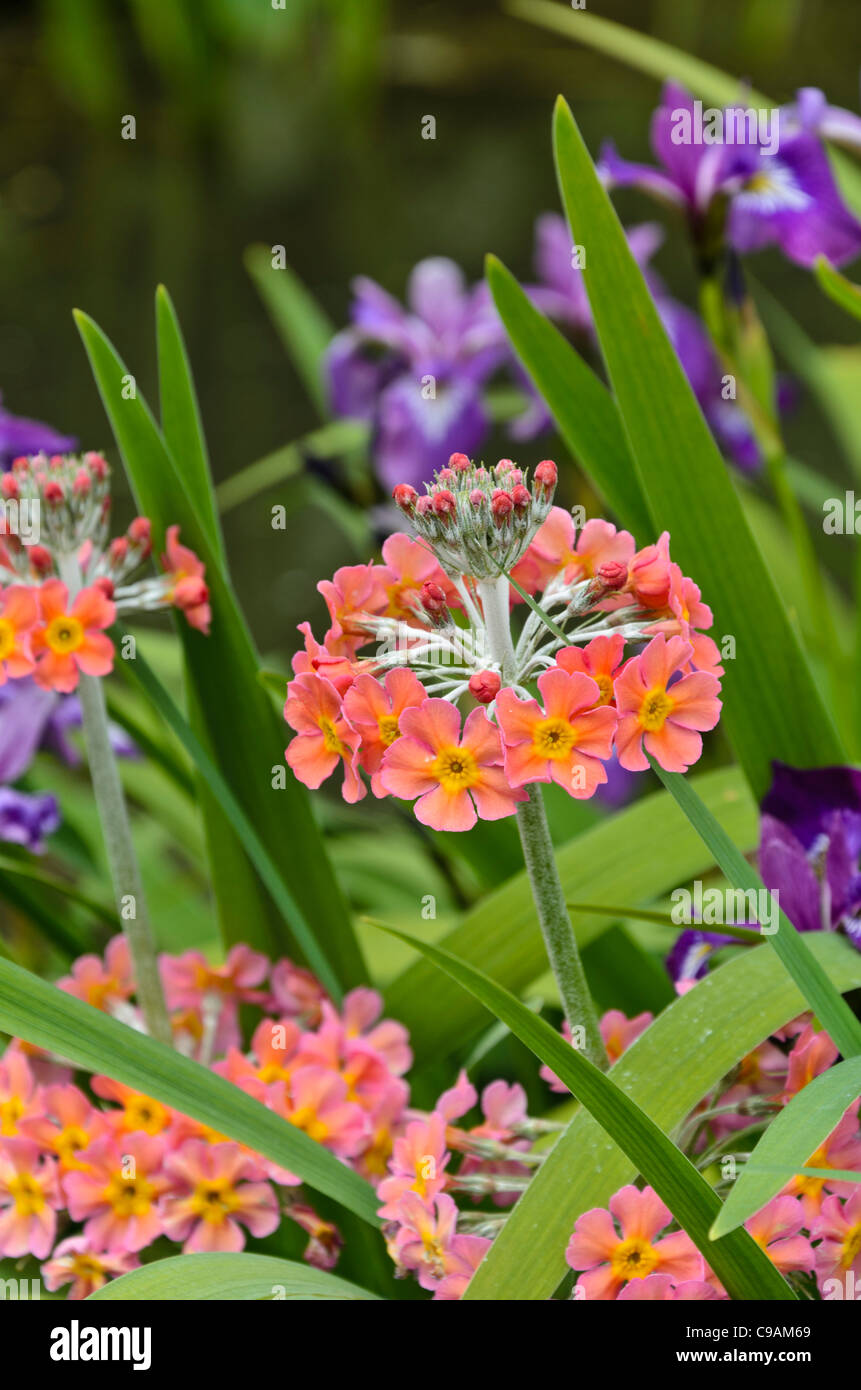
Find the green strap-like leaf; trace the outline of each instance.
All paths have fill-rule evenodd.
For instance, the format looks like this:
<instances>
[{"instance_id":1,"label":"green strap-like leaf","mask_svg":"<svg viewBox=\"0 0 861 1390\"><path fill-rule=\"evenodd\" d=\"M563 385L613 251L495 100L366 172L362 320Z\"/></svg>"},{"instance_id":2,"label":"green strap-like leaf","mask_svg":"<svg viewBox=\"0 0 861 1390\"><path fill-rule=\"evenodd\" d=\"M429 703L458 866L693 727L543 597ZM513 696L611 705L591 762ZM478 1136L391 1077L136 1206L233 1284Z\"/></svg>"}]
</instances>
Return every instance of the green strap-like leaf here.
<instances>
[{"instance_id":1,"label":"green strap-like leaf","mask_svg":"<svg viewBox=\"0 0 861 1390\"><path fill-rule=\"evenodd\" d=\"M157 348L161 421L165 442L188 494L195 499L201 510L201 523L205 528L212 548L224 564L225 560L223 540L214 500L208 453L194 384L181 330L173 304L165 286L159 286L156 295Z\"/></svg>"},{"instance_id":2,"label":"green strap-like leaf","mask_svg":"<svg viewBox=\"0 0 861 1390\"><path fill-rule=\"evenodd\" d=\"M774 954L759 946L743 952L712 971L691 990L674 1001L627 1050L609 1073L618 1086L666 1133L672 1133L747 1054L805 1008L805 999ZM590 1114L579 1110L512 1211L470 1285L465 1297L486 1300L549 1299L567 1271L563 1253L575 1222L584 1211L607 1205L613 1193L636 1177L636 1165L610 1140ZM817 934L810 947L838 989L845 991L861 986L861 956L847 941L832 934Z\"/></svg>"},{"instance_id":3,"label":"green strap-like leaf","mask_svg":"<svg viewBox=\"0 0 861 1390\"><path fill-rule=\"evenodd\" d=\"M252 1300L377 1301L376 1295L330 1273L299 1263L254 1253L199 1253L159 1259L108 1283L91 1295L87 1301L247 1301Z\"/></svg>"},{"instance_id":4,"label":"green strap-like leaf","mask_svg":"<svg viewBox=\"0 0 861 1390\"><path fill-rule=\"evenodd\" d=\"M394 929L377 925L402 941L408 942L482 1003L516 1035L538 1058L552 1069L632 1161L705 1256L733 1299L793 1299L793 1294L768 1257L742 1228L712 1243L708 1232L720 1209L719 1199L706 1180L645 1112L608 1077L556 1033L552 1027L482 972L447 952Z\"/></svg>"},{"instance_id":5,"label":"green strap-like leaf","mask_svg":"<svg viewBox=\"0 0 861 1390\"><path fill-rule=\"evenodd\" d=\"M700 838L667 792L656 791L557 848L556 859L566 899L596 903L648 903L710 869L713 863ZM439 943L459 957L483 968L505 987L520 994L547 970L547 958L528 881L518 856L497 861L497 876L505 880L465 915L460 924L445 935ZM478 1003L425 961L419 960L402 971L385 991L389 1012L408 1026L417 1059L427 1061L452 1052L487 1022ZM758 815L745 783L737 769L724 769L693 777L702 797L734 841L749 849L756 844ZM608 917L595 913L578 915L574 926L581 949L611 925Z\"/></svg>"},{"instance_id":6,"label":"green strap-like leaf","mask_svg":"<svg viewBox=\"0 0 861 1390\"><path fill-rule=\"evenodd\" d=\"M269 248L255 244L245 252L245 265L259 292L270 316L312 401L323 419L328 418L329 410L322 374L322 358L335 329L316 301L289 266L276 268L273 264L273 255Z\"/></svg>"},{"instance_id":7,"label":"green strap-like leaf","mask_svg":"<svg viewBox=\"0 0 861 1390\"><path fill-rule=\"evenodd\" d=\"M10 962L0 960L0 1030L54 1053L89 1072L102 1073L201 1122L273 1160L376 1226L377 1195L366 1181L303 1132L222 1077L170 1047L136 1031Z\"/></svg>"},{"instance_id":8,"label":"green strap-like leaf","mask_svg":"<svg viewBox=\"0 0 861 1390\"><path fill-rule=\"evenodd\" d=\"M849 281L832 266L825 256L821 255L815 259L814 272L818 282L824 293L844 310L856 319L861 319L861 287Z\"/></svg>"},{"instance_id":9,"label":"green strap-like leaf","mask_svg":"<svg viewBox=\"0 0 861 1390\"><path fill-rule=\"evenodd\" d=\"M553 415L565 443L616 514L638 537L651 537L653 524L632 460L617 409L607 389L578 352L531 302L521 287L502 263L490 255L486 263L486 277L497 309L516 352Z\"/></svg>"},{"instance_id":10,"label":"green strap-like leaf","mask_svg":"<svg viewBox=\"0 0 861 1390\"><path fill-rule=\"evenodd\" d=\"M574 241L588 248L583 275L606 366L655 530L670 530L674 557L685 572L694 575L714 611L717 636L731 635L735 641L735 659L729 664L723 690L725 727L757 797L763 795L770 782L772 757L800 767L841 761L845 754L774 584L752 535L725 465L670 342L608 196L599 179L569 108L560 98L554 117L554 142L560 186Z\"/></svg>"},{"instance_id":11,"label":"green strap-like leaf","mask_svg":"<svg viewBox=\"0 0 861 1390\"><path fill-rule=\"evenodd\" d=\"M803 1087L773 1119L742 1169L712 1228L714 1239L737 1227L768 1203L795 1173L800 1172L822 1142L837 1125L847 1109L861 1094L861 1057L852 1057L830 1068Z\"/></svg>"},{"instance_id":12,"label":"green strap-like leaf","mask_svg":"<svg viewBox=\"0 0 861 1390\"><path fill-rule=\"evenodd\" d=\"M269 854L279 867L344 989L363 982L367 976L348 913L319 834L305 789L291 776L276 790L271 770L282 765L289 730L256 679L260 663L243 616L217 552L213 550L197 499L189 494L164 439L138 389L130 394L131 375L104 333L85 314L75 316L101 396L141 511L152 519L155 550L160 550L168 524L181 525L181 540L192 547L204 562L214 620L208 637L190 628L183 617L177 622L186 662L189 723L223 776ZM243 941L273 956L296 953L298 945L266 891L217 801L202 782L200 790L212 878L225 945Z\"/></svg>"},{"instance_id":13,"label":"green strap-like leaf","mask_svg":"<svg viewBox=\"0 0 861 1390\"><path fill-rule=\"evenodd\" d=\"M768 932L766 939L798 986L811 1008L844 1057L861 1055L861 1024L815 957L805 938L781 911L776 931ZM730 839L685 777L679 774L666 772L653 762L653 767L713 855L731 884L746 891L764 892L762 881Z\"/></svg>"}]
</instances>

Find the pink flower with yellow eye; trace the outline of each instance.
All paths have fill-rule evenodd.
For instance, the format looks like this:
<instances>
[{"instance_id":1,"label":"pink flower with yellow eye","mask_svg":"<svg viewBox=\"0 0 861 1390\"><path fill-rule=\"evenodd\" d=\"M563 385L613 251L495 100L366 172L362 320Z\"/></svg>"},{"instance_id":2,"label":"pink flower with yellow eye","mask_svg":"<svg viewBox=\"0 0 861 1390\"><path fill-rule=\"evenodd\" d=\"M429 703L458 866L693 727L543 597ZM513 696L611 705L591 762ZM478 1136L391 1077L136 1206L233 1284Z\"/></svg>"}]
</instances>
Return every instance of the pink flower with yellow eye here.
<instances>
[{"instance_id":1,"label":"pink flower with yellow eye","mask_svg":"<svg viewBox=\"0 0 861 1390\"><path fill-rule=\"evenodd\" d=\"M355 1157L365 1147L369 1130L366 1114L357 1103L348 1099L348 1086L342 1077L324 1066L308 1065L297 1069L292 1075L289 1083L278 1082L270 1088L268 1099L271 1107L297 1127L344 1159Z\"/></svg>"},{"instance_id":2,"label":"pink flower with yellow eye","mask_svg":"<svg viewBox=\"0 0 861 1390\"><path fill-rule=\"evenodd\" d=\"M769 1257L778 1270L785 1274L794 1271L812 1272L815 1264L814 1252L809 1239L800 1233L806 1222L801 1202L793 1197L784 1195L775 1198L744 1223L748 1232Z\"/></svg>"},{"instance_id":3,"label":"pink flower with yellow eye","mask_svg":"<svg viewBox=\"0 0 861 1390\"><path fill-rule=\"evenodd\" d=\"M565 583L573 583L594 577L602 564L614 562L627 566L634 556L635 544L633 536L600 519L592 519L586 522L578 537L573 517L561 507L554 507L537 532L527 554L543 570L546 577L561 573Z\"/></svg>"},{"instance_id":4,"label":"pink flower with yellow eye","mask_svg":"<svg viewBox=\"0 0 861 1390\"><path fill-rule=\"evenodd\" d=\"M86 1168L81 1156L91 1143L108 1132L108 1122L104 1113L95 1108L83 1093L73 1084L57 1084L46 1088L44 1094L46 1115L23 1123L22 1132L58 1159L61 1174Z\"/></svg>"},{"instance_id":5,"label":"pink flower with yellow eye","mask_svg":"<svg viewBox=\"0 0 861 1390\"><path fill-rule=\"evenodd\" d=\"M344 776L342 795L350 804L366 796L366 789L354 767L361 737L343 717L341 696L328 680L314 674L302 674L290 682L284 710L285 718L297 735L288 746L285 757L298 779L311 789L317 789L332 773L340 762L343 766Z\"/></svg>"},{"instance_id":6,"label":"pink flower with yellow eye","mask_svg":"<svg viewBox=\"0 0 861 1390\"><path fill-rule=\"evenodd\" d=\"M73 963L71 975L64 977L57 982L59 988L96 1008L109 1012L112 1006L129 1000L135 989L131 956L127 938L119 934L110 941L105 951L104 962L98 956L89 954L80 957Z\"/></svg>"},{"instance_id":7,"label":"pink flower with yellow eye","mask_svg":"<svg viewBox=\"0 0 861 1390\"><path fill-rule=\"evenodd\" d=\"M10 1047L0 1061L0 1139L19 1135L22 1123L45 1115L45 1105L42 1091L36 1084L31 1068L24 1054L15 1047Z\"/></svg>"},{"instance_id":8,"label":"pink flower with yellow eye","mask_svg":"<svg viewBox=\"0 0 861 1390\"><path fill-rule=\"evenodd\" d=\"M85 1152L86 1170L68 1173L63 1180L69 1213L73 1220L85 1223L84 1234L99 1249L137 1252L161 1235L163 1226L157 1203L170 1184L163 1170L166 1147L163 1137L137 1133L123 1136L122 1141L112 1138L99 1138Z\"/></svg>"},{"instance_id":9,"label":"pink flower with yellow eye","mask_svg":"<svg viewBox=\"0 0 861 1390\"><path fill-rule=\"evenodd\" d=\"M642 653L629 661L614 682L619 718L616 745L619 764L630 771L645 771L649 765L646 753L650 754L665 770L684 773L702 754L701 732L714 728L720 716L719 680L706 672L678 675L694 655L691 645L680 637L666 638L661 634L652 639Z\"/></svg>"},{"instance_id":10,"label":"pink flower with yellow eye","mask_svg":"<svg viewBox=\"0 0 861 1390\"><path fill-rule=\"evenodd\" d=\"M115 617L115 606L96 585L82 589L70 605L67 586L58 579L47 579L38 591L42 619L33 631L32 648L37 660L33 678L40 687L68 694L77 687L80 673L92 676L104 676L112 670L114 649L112 642L103 630L112 625Z\"/></svg>"},{"instance_id":11,"label":"pink flower with yellow eye","mask_svg":"<svg viewBox=\"0 0 861 1390\"><path fill-rule=\"evenodd\" d=\"M609 1211L597 1208L586 1212L578 1218L566 1251L566 1262L579 1274L578 1285L587 1299L613 1300L628 1281L643 1279L654 1273L668 1274L678 1281L703 1279L705 1271L702 1257L687 1234L681 1231L655 1239L672 1220L672 1214L650 1186L640 1191L630 1184L616 1192L610 1200Z\"/></svg>"},{"instance_id":12,"label":"pink flower with yellow eye","mask_svg":"<svg viewBox=\"0 0 861 1390\"><path fill-rule=\"evenodd\" d=\"M720 1300L723 1296L705 1280L687 1280L677 1283L668 1274L653 1274L641 1279L634 1280L626 1284L617 1296L617 1301L709 1301Z\"/></svg>"},{"instance_id":13,"label":"pink flower with yellow eye","mask_svg":"<svg viewBox=\"0 0 861 1390\"><path fill-rule=\"evenodd\" d=\"M165 1234L183 1245L183 1253L242 1250L245 1244L244 1225L256 1239L270 1235L278 1226L280 1219L278 1200L269 1183L255 1180L258 1170L239 1145L232 1142L210 1144L192 1138L166 1157L165 1170L171 1179L172 1190L162 1201L161 1211Z\"/></svg>"},{"instance_id":14,"label":"pink flower with yellow eye","mask_svg":"<svg viewBox=\"0 0 861 1390\"><path fill-rule=\"evenodd\" d=\"M361 765L371 776L371 787L375 796L384 797L387 793L380 780L379 771L386 750L401 734L399 720L405 709L421 705L426 697L424 688L415 674L406 668L398 668L389 672L382 683L370 674L359 675L344 695L342 712L352 729L361 736L361 745L358 756Z\"/></svg>"},{"instance_id":15,"label":"pink flower with yellow eye","mask_svg":"<svg viewBox=\"0 0 861 1390\"><path fill-rule=\"evenodd\" d=\"M10 1138L0 1143L0 1255L15 1258L29 1254L43 1260L51 1250L56 1232L56 1212L64 1205L55 1160L41 1154L37 1144L26 1138Z\"/></svg>"},{"instance_id":16,"label":"pink flower with yellow eye","mask_svg":"<svg viewBox=\"0 0 861 1390\"><path fill-rule=\"evenodd\" d=\"M861 1189L856 1185L846 1185L850 1188L848 1199L843 1203L837 1195L826 1197L818 1214L811 1224L811 1238L819 1241L815 1253L817 1274L821 1289L826 1279L837 1277L846 1280L851 1270L857 1285L861 1280Z\"/></svg>"},{"instance_id":17,"label":"pink flower with yellow eye","mask_svg":"<svg viewBox=\"0 0 861 1390\"><path fill-rule=\"evenodd\" d=\"M169 578L170 586L165 599L183 612L189 625L206 635L209 631L211 620L211 609L208 601L209 591L204 579L205 565L193 551L179 542L179 525L170 525L166 532L165 551L161 563Z\"/></svg>"},{"instance_id":18,"label":"pink flower with yellow eye","mask_svg":"<svg viewBox=\"0 0 861 1390\"><path fill-rule=\"evenodd\" d=\"M557 665L569 674L581 673L591 678L598 685L599 698L595 703L600 706L612 704L614 700L614 680L623 662L625 639L619 634L596 637L583 647L573 646L561 649L556 655Z\"/></svg>"},{"instance_id":19,"label":"pink flower with yellow eye","mask_svg":"<svg viewBox=\"0 0 861 1390\"><path fill-rule=\"evenodd\" d=\"M415 608L421 609L421 588L429 580L443 588L449 608L458 603L457 592L428 547L404 533L397 532L387 538L382 547L382 554L386 569L382 579L387 599L385 615L416 623Z\"/></svg>"},{"instance_id":20,"label":"pink flower with yellow eye","mask_svg":"<svg viewBox=\"0 0 861 1390\"><path fill-rule=\"evenodd\" d=\"M481 709L474 709L467 717L461 738L461 717L459 711L445 699L428 698L418 707L405 709L399 722L403 735L385 751L379 780L384 789L399 798L416 801L415 812L417 819L437 830L463 831L471 829L478 817L492 821L515 813L517 802L527 799L525 793L511 789L502 767L503 755L500 734Z\"/></svg>"},{"instance_id":21,"label":"pink flower with yellow eye","mask_svg":"<svg viewBox=\"0 0 861 1390\"><path fill-rule=\"evenodd\" d=\"M400 1198L407 1192L414 1192L423 1202L427 1202L444 1189L446 1182L446 1170L450 1157L446 1147L446 1118L438 1112L433 1112L426 1117L409 1122L404 1133L395 1140L389 1167L389 1175L379 1184L378 1193L383 1203L378 1213L383 1219L398 1220Z\"/></svg>"},{"instance_id":22,"label":"pink flower with yellow eye","mask_svg":"<svg viewBox=\"0 0 861 1390\"><path fill-rule=\"evenodd\" d=\"M577 799L589 798L608 777L601 759L610 759L617 712L609 706L600 706L600 688L594 680L580 673L572 674L555 667L538 677L538 685L544 705L543 710L536 700L520 700L510 688L504 688L497 697L496 710L505 745L505 772L511 787L519 787L530 782L556 782Z\"/></svg>"},{"instance_id":23,"label":"pink flower with yellow eye","mask_svg":"<svg viewBox=\"0 0 861 1390\"><path fill-rule=\"evenodd\" d=\"M35 665L31 648L31 635L39 619L40 610L34 591L26 586L12 585L0 594L0 684L4 684L8 678L19 678L31 674Z\"/></svg>"},{"instance_id":24,"label":"pink flower with yellow eye","mask_svg":"<svg viewBox=\"0 0 861 1390\"><path fill-rule=\"evenodd\" d=\"M368 634L361 625L362 614L379 614L385 611L388 601L385 582L388 573L384 567L369 564L343 567L336 571L331 581L322 579L317 586L326 603L330 615L331 625L325 639L325 646L332 655L353 656L356 648L368 640Z\"/></svg>"},{"instance_id":25,"label":"pink flower with yellow eye","mask_svg":"<svg viewBox=\"0 0 861 1390\"><path fill-rule=\"evenodd\" d=\"M861 1134L859 1134L858 1105L857 1100L848 1109L836 1127L804 1164L806 1168L832 1169L846 1171L861 1170ZM801 1200L808 1229L817 1218L829 1194L851 1196L856 1189L853 1183L799 1174L793 1177L781 1192L786 1195L798 1196Z\"/></svg>"},{"instance_id":26,"label":"pink flower with yellow eye","mask_svg":"<svg viewBox=\"0 0 861 1390\"><path fill-rule=\"evenodd\" d=\"M121 1109L105 1112L105 1117L113 1132L121 1139L124 1134L141 1132L152 1136L163 1133L169 1128L174 1118L173 1112L160 1102L106 1076L98 1075L92 1078L92 1088L98 1096L117 1103Z\"/></svg>"},{"instance_id":27,"label":"pink flower with yellow eye","mask_svg":"<svg viewBox=\"0 0 861 1390\"><path fill-rule=\"evenodd\" d=\"M77 1235L68 1238L58 1244L51 1258L42 1265L41 1274L47 1289L53 1292L71 1283L68 1297L70 1301L82 1300L105 1285L110 1280L139 1267L140 1262L133 1254L126 1252L104 1252L93 1249L85 1236Z\"/></svg>"}]
</instances>

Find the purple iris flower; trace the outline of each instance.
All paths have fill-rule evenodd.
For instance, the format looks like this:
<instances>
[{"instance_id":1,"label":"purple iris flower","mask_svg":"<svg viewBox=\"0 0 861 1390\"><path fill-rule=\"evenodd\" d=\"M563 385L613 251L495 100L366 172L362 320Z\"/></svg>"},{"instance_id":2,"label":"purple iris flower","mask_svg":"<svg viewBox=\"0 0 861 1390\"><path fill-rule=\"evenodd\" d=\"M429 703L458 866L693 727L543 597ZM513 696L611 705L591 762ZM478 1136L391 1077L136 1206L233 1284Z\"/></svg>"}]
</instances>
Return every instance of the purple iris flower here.
<instances>
[{"instance_id":1,"label":"purple iris flower","mask_svg":"<svg viewBox=\"0 0 861 1390\"><path fill-rule=\"evenodd\" d=\"M13 460L19 456L35 454L44 450L48 455L69 452L75 449L78 441L73 437L63 436L45 424L12 414L3 408L0 394L0 469L8 470Z\"/></svg>"},{"instance_id":2,"label":"purple iris flower","mask_svg":"<svg viewBox=\"0 0 861 1390\"><path fill-rule=\"evenodd\" d=\"M455 452L476 453L487 433L490 424L483 399L483 385L510 356L506 335L485 284L468 288L461 269L447 258L430 258L417 263L409 277L406 308L374 282L361 276L353 284L352 326L337 334L327 350L326 363L330 401L335 414L368 420L373 427L373 450L381 481L390 488L400 481L419 486Z\"/></svg>"},{"instance_id":3,"label":"purple iris flower","mask_svg":"<svg viewBox=\"0 0 861 1390\"><path fill-rule=\"evenodd\" d=\"M690 928L681 932L665 960L667 970L679 993L707 974L709 961L713 951L720 947L738 943L737 939L731 938L718 932Z\"/></svg>"},{"instance_id":4,"label":"purple iris flower","mask_svg":"<svg viewBox=\"0 0 861 1390\"><path fill-rule=\"evenodd\" d=\"M822 143L808 126L801 125L794 109L772 113L773 149L757 125L755 130L731 114L747 110L737 106L722 113L724 141L709 143L710 130L704 126L705 139L688 138L682 121L686 114L691 123L688 133L699 136L701 108L682 87L667 83L651 124L651 145L661 168L625 161L609 143L602 152L600 170L608 186L636 186L686 213L697 243L710 254L724 231L727 241L738 253L749 253L775 242L789 259L808 267L820 253L839 266L861 252L861 225L842 202ZM725 139L731 129L734 141Z\"/></svg>"},{"instance_id":5,"label":"purple iris flower","mask_svg":"<svg viewBox=\"0 0 861 1390\"><path fill-rule=\"evenodd\" d=\"M843 930L857 949L861 950L861 875L858 862L861 855L861 771L839 766L812 770L796 769L775 761L773 784L763 803L759 859L761 876L768 889L779 889L781 907L799 931Z\"/></svg>"},{"instance_id":6,"label":"purple iris flower","mask_svg":"<svg viewBox=\"0 0 861 1390\"><path fill-rule=\"evenodd\" d=\"M649 261L663 240L663 230L655 222L631 226L626 232L629 246L645 277L663 323L704 414L722 450L743 470L752 471L762 463L759 448L747 417L735 401L722 398L724 369L699 316L671 297ZM582 271L572 260L571 236L563 216L548 212L537 219L535 262L540 284L530 290L530 297L542 311L572 333L572 337L596 347L597 340Z\"/></svg>"},{"instance_id":7,"label":"purple iris flower","mask_svg":"<svg viewBox=\"0 0 861 1390\"><path fill-rule=\"evenodd\" d=\"M844 108L829 106L824 93L819 89L810 87L799 89L796 94L796 101L782 110L782 116L790 129L798 129L856 150L861 149L861 116Z\"/></svg>"},{"instance_id":8,"label":"purple iris flower","mask_svg":"<svg viewBox=\"0 0 861 1390\"><path fill-rule=\"evenodd\" d=\"M23 776L38 751L49 751L70 766L81 762L81 756L67 737L68 729L81 725L81 713L78 698L40 689L29 677L0 685L0 839L23 845L34 853L44 849L43 837L57 828L60 820L56 799L50 794L30 794L8 785ZM123 730L112 724L110 730L112 746L119 756L136 757L139 751Z\"/></svg>"}]
</instances>

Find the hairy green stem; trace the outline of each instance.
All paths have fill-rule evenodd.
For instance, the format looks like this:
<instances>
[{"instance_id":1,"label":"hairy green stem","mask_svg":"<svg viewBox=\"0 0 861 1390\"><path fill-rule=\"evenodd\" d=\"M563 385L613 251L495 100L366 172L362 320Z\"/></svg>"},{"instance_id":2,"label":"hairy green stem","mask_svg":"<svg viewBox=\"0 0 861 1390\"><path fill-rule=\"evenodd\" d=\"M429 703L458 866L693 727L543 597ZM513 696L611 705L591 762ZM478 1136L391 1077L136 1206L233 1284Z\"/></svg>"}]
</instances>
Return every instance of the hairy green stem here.
<instances>
[{"instance_id":1,"label":"hairy green stem","mask_svg":"<svg viewBox=\"0 0 861 1390\"><path fill-rule=\"evenodd\" d=\"M136 994L149 1035L172 1046L172 1030L165 1002L139 865L133 842L127 807L115 757L111 744L106 704L100 678L81 673L78 689L90 774L118 912L131 954L136 984ZM81 586L77 561L63 567L62 575L72 595Z\"/></svg>"},{"instance_id":2,"label":"hairy green stem","mask_svg":"<svg viewBox=\"0 0 861 1390\"><path fill-rule=\"evenodd\" d=\"M545 946L574 1042L596 1066L606 1070L607 1057L601 1036L596 1012L587 983L558 872L540 784L534 783L528 787L529 799L517 805L516 818L528 876ZM490 654L501 665L503 683L512 681L515 674L508 605L509 585L507 576L497 580L479 582L478 587L483 608Z\"/></svg>"}]
</instances>

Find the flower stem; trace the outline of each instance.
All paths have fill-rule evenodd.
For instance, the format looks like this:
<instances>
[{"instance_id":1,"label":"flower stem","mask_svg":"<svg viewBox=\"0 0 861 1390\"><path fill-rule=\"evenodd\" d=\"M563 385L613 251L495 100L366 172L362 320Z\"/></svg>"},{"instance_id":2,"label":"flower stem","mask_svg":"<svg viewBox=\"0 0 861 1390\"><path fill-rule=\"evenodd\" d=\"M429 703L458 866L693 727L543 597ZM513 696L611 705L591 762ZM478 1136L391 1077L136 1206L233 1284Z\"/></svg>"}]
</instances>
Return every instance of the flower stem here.
<instances>
[{"instance_id":1,"label":"flower stem","mask_svg":"<svg viewBox=\"0 0 861 1390\"><path fill-rule=\"evenodd\" d=\"M146 904L141 874L132 837L126 802L111 742L104 694L100 678L80 674L78 692L91 779L113 886L116 906L131 953L138 999L148 1035L172 1046L173 1037L160 977L154 940ZM80 587L80 572L75 561L61 568L71 595Z\"/></svg>"},{"instance_id":2,"label":"flower stem","mask_svg":"<svg viewBox=\"0 0 861 1390\"><path fill-rule=\"evenodd\" d=\"M528 789L530 799L517 805L516 816L527 872L547 953L559 990L565 1014L575 1042L583 1036L582 1052L598 1067L606 1069L607 1059L594 1006L585 976L557 867L540 785L533 783ZM509 584L507 576L502 576L496 581L479 581L478 587L483 609L490 655L501 665L503 683L512 683L516 675L508 606Z\"/></svg>"},{"instance_id":3,"label":"flower stem","mask_svg":"<svg viewBox=\"0 0 861 1390\"><path fill-rule=\"evenodd\" d=\"M597 1016L586 979L558 873L540 785L534 783L529 786L529 801L518 804L516 816L526 867L547 952L559 990L565 1014L575 1041L581 1036L584 1040L581 1050L598 1068L607 1069L607 1057L601 1036Z\"/></svg>"}]
</instances>

